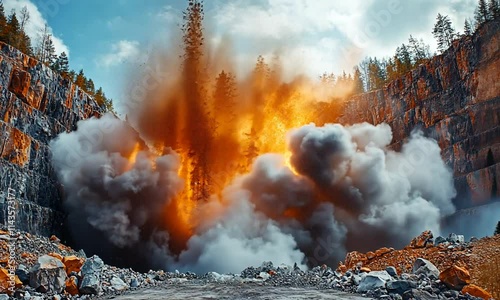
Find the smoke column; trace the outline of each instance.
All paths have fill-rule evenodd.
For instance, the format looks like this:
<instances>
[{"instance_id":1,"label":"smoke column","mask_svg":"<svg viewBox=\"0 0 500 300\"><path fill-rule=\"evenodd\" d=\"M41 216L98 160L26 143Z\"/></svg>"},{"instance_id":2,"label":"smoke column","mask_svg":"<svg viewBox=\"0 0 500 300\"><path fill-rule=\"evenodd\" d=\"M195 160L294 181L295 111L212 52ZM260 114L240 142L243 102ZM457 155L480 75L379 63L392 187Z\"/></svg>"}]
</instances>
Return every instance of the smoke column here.
<instances>
[{"instance_id":1,"label":"smoke column","mask_svg":"<svg viewBox=\"0 0 500 300\"><path fill-rule=\"evenodd\" d=\"M319 81L298 75L285 82L279 57L274 57L269 64L264 57L258 57L254 70L244 78L236 78L231 71L238 68L231 63L231 52L222 44L215 52L203 43L203 5L192 0L187 8L182 40L183 52L180 56L174 48L170 56L161 53L151 56L149 66L130 86L126 122L110 115L79 122L77 131L62 134L52 142L53 165L64 188L69 227L76 244L87 251L101 255L108 262L143 270L154 268L188 270L201 273L211 271L236 273L251 265L259 265L264 261L289 264L297 263L303 267L325 264L335 267L348 250L368 250L383 246L401 246L427 228L439 235L441 218L455 212L451 200L455 195L451 172L442 161L438 144L416 130L398 152L391 150L392 132L388 125L357 124L352 126L334 124L342 109L342 105L354 92L353 80Z\"/></svg>"}]
</instances>

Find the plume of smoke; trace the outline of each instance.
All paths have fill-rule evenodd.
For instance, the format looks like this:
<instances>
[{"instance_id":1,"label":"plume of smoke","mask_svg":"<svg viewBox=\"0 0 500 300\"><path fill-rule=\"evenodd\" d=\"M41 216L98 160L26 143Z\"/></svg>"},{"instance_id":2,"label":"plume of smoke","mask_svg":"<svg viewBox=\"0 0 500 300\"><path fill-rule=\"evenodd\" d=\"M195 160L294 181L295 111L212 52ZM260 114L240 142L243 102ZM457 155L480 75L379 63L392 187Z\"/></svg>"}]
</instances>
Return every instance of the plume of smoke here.
<instances>
[{"instance_id":1,"label":"plume of smoke","mask_svg":"<svg viewBox=\"0 0 500 300\"><path fill-rule=\"evenodd\" d=\"M77 123L78 128L75 132L61 134L50 144L53 154L53 165L65 190L66 195L65 206L69 213L68 219L71 227L78 239L93 243L97 234L106 238L98 241L100 248L117 248L139 253L142 248L154 242L153 236L157 237L162 234L159 227L162 209L182 188L182 180L178 177L179 157L173 151L161 156L157 156L149 151L135 130L124 122L107 113L99 119L94 118ZM161 246L167 245L168 235L165 231ZM136 155L135 161L131 161L130 155Z\"/></svg>"}]
</instances>

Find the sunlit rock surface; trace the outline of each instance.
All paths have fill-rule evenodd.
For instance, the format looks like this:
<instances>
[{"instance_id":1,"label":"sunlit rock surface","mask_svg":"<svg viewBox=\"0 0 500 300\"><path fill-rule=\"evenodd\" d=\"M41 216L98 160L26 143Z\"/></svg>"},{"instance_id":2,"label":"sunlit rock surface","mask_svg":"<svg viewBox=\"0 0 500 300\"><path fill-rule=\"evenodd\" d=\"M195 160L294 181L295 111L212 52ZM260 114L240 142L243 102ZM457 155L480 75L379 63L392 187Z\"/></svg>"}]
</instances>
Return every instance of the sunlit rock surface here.
<instances>
[{"instance_id":1,"label":"sunlit rock surface","mask_svg":"<svg viewBox=\"0 0 500 300\"><path fill-rule=\"evenodd\" d=\"M458 209L487 203L492 197L499 197L500 175L500 83L500 21L485 23L473 37L466 37L454 42L452 47L442 55L436 57L389 84L383 89L356 96L346 104L343 116L339 118L340 123L352 124L362 122L377 124L385 122L391 126L394 134L392 147L398 149L414 129L420 128L437 140L442 150L442 157L454 171L455 183L458 194L454 202Z\"/></svg>"},{"instance_id":2,"label":"sunlit rock surface","mask_svg":"<svg viewBox=\"0 0 500 300\"><path fill-rule=\"evenodd\" d=\"M47 235L60 232L64 217L61 206L62 192L50 163L50 150L47 143L61 132L74 130L79 120L100 114L100 109L95 101L68 80L64 79L45 66L8 45L0 43L0 204L0 222L5 223L6 205L7 198L13 196L17 201L16 210L16 229ZM8 187L14 191L12 195L7 195Z\"/></svg>"}]
</instances>

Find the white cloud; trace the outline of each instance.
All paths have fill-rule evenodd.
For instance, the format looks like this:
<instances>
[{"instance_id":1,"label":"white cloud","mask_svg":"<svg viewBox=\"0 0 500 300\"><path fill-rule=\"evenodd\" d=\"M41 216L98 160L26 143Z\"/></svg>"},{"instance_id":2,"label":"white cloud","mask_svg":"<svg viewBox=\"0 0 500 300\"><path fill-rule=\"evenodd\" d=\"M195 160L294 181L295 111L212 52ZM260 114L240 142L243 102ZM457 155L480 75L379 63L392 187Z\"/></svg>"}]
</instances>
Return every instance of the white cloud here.
<instances>
[{"instance_id":1,"label":"white cloud","mask_svg":"<svg viewBox=\"0 0 500 300\"><path fill-rule=\"evenodd\" d=\"M108 54L103 55L98 59L97 63L102 65L106 67L110 67L131 60L139 58L140 51L139 46L139 42L135 41L121 40L111 46L111 50Z\"/></svg>"},{"instance_id":2,"label":"white cloud","mask_svg":"<svg viewBox=\"0 0 500 300\"><path fill-rule=\"evenodd\" d=\"M156 15L159 19L168 22L166 23L171 23L175 24L176 23L180 23L182 19L182 12L181 12L170 5L167 5L161 8L161 9Z\"/></svg>"},{"instance_id":3,"label":"white cloud","mask_svg":"<svg viewBox=\"0 0 500 300\"><path fill-rule=\"evenodd\" d=\"M25 30L29 37L30 37L33 48L36 48L40 40L40 34L44 27L47 22L38 8L34 3L29 0L5 0L4 3L5 12L9 15L12 10L14 10L18 16L21 9L25 7L28 9L30 16L29 22L27 24ZM52 28L48 26L49 33L52 34L52 38L57 55L64 51L69 57L69 49L62 39L54 35Z\"/></svg>"},{"instance_id":4,"label":"white cloud","mask_svg":"<svg viewBox=\"0 0 500 300\"><path fill-rule=\"evenodd\" d=\"M473 15L476 0L360 0L338 1L325 0L307 1L285 0L236 0L229 3L221 0L215 10L216 28L220 34L229 33L235 40L235 44L241 43L239 54L242 58L272 53L277 49L286 49L280 53L284 62L306 62L306 69L309 74L316 76L326 71L338 73L344 69L348 71L365 56L385 57L393 54L397 46L407 41L410 34L422 39L431 46L431 50L435 50L435 43L431 31L438 12L449 15L457 30L462 30L464 19Z\"/></svg>"}]
</instances>

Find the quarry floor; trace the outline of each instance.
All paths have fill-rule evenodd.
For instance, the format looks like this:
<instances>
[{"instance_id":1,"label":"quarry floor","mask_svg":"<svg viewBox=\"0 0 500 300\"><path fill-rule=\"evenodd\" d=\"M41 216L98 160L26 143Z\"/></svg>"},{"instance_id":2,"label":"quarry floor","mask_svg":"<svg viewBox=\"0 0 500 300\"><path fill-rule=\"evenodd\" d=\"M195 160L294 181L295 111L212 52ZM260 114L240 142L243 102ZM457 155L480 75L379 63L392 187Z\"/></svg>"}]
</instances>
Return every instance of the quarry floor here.
<instances>
[{"instance_id":1,"label":"quarry floor","mask_svg":"<svg viewBox=\"0 0 500 300\"><path fill-rule=\"evenodd\" d=\"M206 285L184 283L186 284L177 284L157 289L144 289L131 292L118 296L107 296L99 299L133 300L140 299L279 299L294 299L298 300L303 299L349 299L353 300L362 299L368 299L359 296L332 290L319 290L312 288L279 287L267 286L224 284L204 284Z\"/></svg>"}]
</instances>

